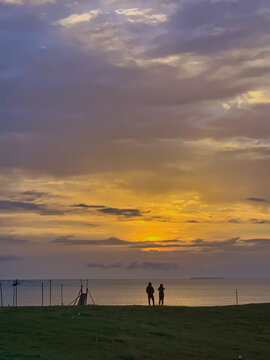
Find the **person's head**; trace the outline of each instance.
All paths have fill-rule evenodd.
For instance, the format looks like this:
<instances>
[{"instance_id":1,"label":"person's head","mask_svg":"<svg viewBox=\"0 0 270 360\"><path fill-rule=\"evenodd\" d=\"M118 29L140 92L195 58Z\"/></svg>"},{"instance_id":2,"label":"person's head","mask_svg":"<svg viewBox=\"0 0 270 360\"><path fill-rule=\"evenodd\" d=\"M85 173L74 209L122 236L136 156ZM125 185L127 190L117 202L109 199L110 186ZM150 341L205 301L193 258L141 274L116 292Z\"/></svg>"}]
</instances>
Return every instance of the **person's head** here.
<instances>
[{"instance_id":1,"label":"person's head","mask_svg":"<svg viewBox=\"0 0 270 360\"><path fill-rule=\"evenodd\" d=\"M163 287L163 284L161 282L160 287L164 288Z\"/></svg>"},{"instance_id":2,"label":"person's head","mask_svg":"<svg viewBox=\"0 0 270 360\"><path fill-rule=\"evenodd\" d=\"M149 282L148 286L152 286L152 284L153 283Z\"/></svg>"}]
</instances>

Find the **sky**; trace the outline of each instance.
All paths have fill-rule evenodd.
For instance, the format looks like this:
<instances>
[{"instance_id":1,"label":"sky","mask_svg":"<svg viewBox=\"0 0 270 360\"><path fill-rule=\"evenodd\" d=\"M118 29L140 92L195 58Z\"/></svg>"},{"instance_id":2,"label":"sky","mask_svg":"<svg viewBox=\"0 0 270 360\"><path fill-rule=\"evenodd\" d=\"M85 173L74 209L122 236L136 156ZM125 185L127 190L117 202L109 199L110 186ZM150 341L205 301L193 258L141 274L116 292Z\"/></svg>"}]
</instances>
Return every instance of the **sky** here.
<instances>
[{"instance_id":1,"label":"sky","mask_svg":"<svg viewBox=\"0 0 270 360\"><path fill-rule=\"evenodd\" d=\"M0 0L0 278L187 278L191 277L270 278L270 273L270 162L270 5L268 0L142 0Z\"/></svg>"}]
</instances>

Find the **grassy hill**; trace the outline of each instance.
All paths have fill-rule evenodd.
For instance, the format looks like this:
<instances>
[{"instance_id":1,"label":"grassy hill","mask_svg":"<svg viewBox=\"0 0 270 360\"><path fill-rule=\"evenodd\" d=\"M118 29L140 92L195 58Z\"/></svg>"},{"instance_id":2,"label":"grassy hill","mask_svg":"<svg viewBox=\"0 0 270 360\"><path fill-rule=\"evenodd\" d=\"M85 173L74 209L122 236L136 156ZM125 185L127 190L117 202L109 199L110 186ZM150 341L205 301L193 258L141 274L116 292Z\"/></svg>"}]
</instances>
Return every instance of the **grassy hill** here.
<instances>
[{"instance_id":1,"label":"grassy hill","mask_svg":"<svg viewBox=\"0 0 270 360\"><path fill-rule=\"evenodd\" d=\"M69 360L103 359L118 360L146 360L150 359L161 360L199 360L204 359L237 360L241 353L242 359L259 360L270 359L270 304L261 304L236 307L219 307L199 308L177 307L152 308L135 306L131 307L121 307L89 306L84 308L64 307L41 308L37 307L19 308L0 308L0 360L32 360L37 359L58 360L62 359Z\"/></svg>"}]
</instances>

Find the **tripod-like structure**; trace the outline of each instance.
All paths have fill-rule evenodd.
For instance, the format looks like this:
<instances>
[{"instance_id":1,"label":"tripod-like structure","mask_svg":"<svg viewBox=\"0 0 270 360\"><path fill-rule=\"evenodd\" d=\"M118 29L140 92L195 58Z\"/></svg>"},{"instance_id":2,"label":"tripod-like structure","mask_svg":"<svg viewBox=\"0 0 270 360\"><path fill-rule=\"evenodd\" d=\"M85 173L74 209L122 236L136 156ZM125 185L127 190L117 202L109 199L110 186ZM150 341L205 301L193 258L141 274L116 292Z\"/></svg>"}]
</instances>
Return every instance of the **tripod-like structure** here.
<instances>
[{"instance_id":1,"label":"tripod-like structure","mask_svg":"<svg viewBox=\"0 0 270 360\"><path fill-rule=\"evenodd\" d=\"M78 295L73 302L69 304L71 305L76 306L84 306L88 305L88 295L91 300L94 306L95 304L94 300L93 298L88 287L88 279L87 282L85 293L84 290L83 285L81 282L81 287Z\"/></svg>"}]
</instances>

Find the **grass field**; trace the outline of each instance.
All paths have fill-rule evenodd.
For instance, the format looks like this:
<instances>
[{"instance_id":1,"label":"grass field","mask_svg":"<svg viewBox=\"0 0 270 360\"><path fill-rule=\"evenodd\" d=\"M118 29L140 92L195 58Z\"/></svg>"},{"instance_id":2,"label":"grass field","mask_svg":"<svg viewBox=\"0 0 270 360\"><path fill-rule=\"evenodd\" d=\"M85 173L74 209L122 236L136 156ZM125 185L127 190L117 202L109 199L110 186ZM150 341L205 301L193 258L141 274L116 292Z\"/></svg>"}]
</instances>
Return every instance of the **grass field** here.
<instances>
[{"instance_id":1,"label":"grass field","mask_svg":"<svg viewBox=\"0 0 270 360\"><path fill-rule=\"evenodd\" d=\"M53 360L83 360L87 359L138 360L144 359L167 360L204 359L237 360L241 353L242 359L259 360L270 359L270 304L263 304L235 307L221 307L199 308L177 307L152 308L144 307L116 307L90 306L82 308L66 307L37 308L0 308L0 360L26 360L42 359Z\"/></svg>"}]
</instances>

